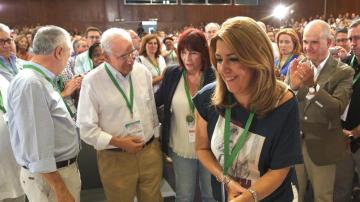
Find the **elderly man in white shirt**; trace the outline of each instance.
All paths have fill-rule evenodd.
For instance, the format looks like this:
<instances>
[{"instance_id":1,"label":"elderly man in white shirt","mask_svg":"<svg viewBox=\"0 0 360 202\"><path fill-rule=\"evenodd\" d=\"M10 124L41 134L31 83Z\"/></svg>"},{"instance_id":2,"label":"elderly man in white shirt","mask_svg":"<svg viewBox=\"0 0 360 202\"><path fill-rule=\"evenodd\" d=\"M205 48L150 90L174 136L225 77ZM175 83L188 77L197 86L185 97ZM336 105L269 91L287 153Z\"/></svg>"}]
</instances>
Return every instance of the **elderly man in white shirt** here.
<instances>
[{"instance_id":1,"label":"elderly man in white shirt","mask_svg":"<svg viewBox=\"0 0 360 202\"><path fill-rule=\"evenodd\" d=\"M97 157L100 176L108 202L133 202L136 195L139 202L152 201L157 202L162 200L160 192L160 182L162 174L162 161L160 147L158 139L158 128L159 124L154 102L151 73L142 65L134 62L134 48L129 33L125 30L117 28L111 28L102 35L101 44L106 56L106 61L97 68L85 76L82 85L78 109L78 121L82 140L91 145L97 150Z\"/></svg>"}]
</instances>

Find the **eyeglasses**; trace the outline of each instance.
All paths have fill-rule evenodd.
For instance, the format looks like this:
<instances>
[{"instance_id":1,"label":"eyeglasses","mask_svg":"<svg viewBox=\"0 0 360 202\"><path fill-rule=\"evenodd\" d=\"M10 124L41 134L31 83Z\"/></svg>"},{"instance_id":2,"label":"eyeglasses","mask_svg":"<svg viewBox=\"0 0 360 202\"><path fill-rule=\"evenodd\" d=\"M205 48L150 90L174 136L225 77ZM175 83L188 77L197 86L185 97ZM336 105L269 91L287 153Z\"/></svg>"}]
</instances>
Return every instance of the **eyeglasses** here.
<instances>
[{"instance_id":1,"label":"eyeglasses","mask_svg":"<svg viewBox=\"0 0 360 202\"><path fill-rule=\"evenodd\" d=\"M119 56L116 56L117 59L126 60L128 60L130 57L130 59L134 59L135 55L136 48L135 50L135 48L131 48L133 49L129 52Z\"/></svg>"},{"instance_id":2,"label":"eyeglasses","mask_svg":"<svg viewBox=\"0 0 360 202\"><path fill-rule=\"evenodd\" d=\"M3 46L6 44L4 43L8 43L10 46L13 40L12 38L8 38L6 39L0 39L0 45Z\"/></svg>"},{"instance_id":3,"label":"eyeglasses","mask_svg":"<svg viewBox=\"0 0 360 202\"><path fill-rule=\"evenodd\" d=\"M100 36L89 36L86 38L95 39L100 39Z\"/></svg>"}]
</instances>

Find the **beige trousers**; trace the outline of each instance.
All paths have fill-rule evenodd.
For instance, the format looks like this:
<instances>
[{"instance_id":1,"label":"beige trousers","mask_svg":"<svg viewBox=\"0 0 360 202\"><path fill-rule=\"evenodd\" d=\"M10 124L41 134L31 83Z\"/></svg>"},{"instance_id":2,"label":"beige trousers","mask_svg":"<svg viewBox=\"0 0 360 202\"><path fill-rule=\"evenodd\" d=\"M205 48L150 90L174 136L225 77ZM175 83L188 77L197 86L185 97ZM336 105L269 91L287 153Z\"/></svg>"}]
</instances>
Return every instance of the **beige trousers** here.
<instances>
[{"instance_id":1,"label":"beige trousers","mask_svg":"<svg viewBox=\"0 0 360 202\"><path fill-rule=\"evenodd\" d=\"M26 168L21 168L20 174L20 178L22 187L30 202L56 202L56 196L55 194L47 182L42 178L41 174L35 173L30 173ZM80 198L81 184L80 174L76 162L66 167L61 168L57 170L62 178L66 186L74 198L76 202L80 202Z\"/></svg>"},{"instance_id":2,"label":"beige trousers","mask_svg":"<svg viewBox=\"0 0 360 202\"><path fill-rule=\"evenodd\" d=\"M144 148L139 152L135 154L132 154L125 152L106 150L102 150L97 152L98 167L100 176L104 189L107 200L107 202L133 202L136 195L139 202L162 202L163 200L160 191L160 183L162 176L162 153L161 153L159 141L155 139L155 140Z\"/></svg>"},{"instance_id":3,"label":"beige trousers","mask_svg":"<svg viewBox=\"0 0 360 202\"><path fill-rule=\"evenodd\" d=\"M302 149L304 164L299 164L295 166L298 181L299 185L299 202L304 202L304 196L306 188L307 183L308 179L312 185L314 193L314 202L333 202L334 188L336 168L336 164L334 164L323 166L317 166L310 158L304 141L302 145Z\"/></svg>"}]
</instances>

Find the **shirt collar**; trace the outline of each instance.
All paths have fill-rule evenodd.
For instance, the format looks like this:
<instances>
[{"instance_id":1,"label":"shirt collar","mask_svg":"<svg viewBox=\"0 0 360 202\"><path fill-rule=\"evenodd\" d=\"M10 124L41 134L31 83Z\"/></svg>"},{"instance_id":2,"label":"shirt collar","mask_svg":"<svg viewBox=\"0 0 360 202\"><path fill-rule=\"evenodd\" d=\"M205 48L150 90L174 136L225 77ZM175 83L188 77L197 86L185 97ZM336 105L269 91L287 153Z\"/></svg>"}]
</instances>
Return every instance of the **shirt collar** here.
<instances>
[{"instance_id":1,"label":"shirt collar","mask_svg":"<svg viewBox=\"0 0 360 202\"><path fill-rule=\"evenodd\" d=\"M320 71L322 70L330 56L330 55L329 51L328 54L326 58L317 66L317 70Z\"/></svg>"},{"instance_id":2,"label":"shirt collar","mask_svg":"<svg viewBox=\"0 0 360 202\"><path fill-rule=\"evenodd\" d=\"M117 70L108 63L107 62L103 62L109 67L109 69L113 75L115 75L117 79L119 79L121 81L126 81L128 80L131 73L131 71L128 75L124 76Z\"/></svg>"},{"instance_id":3,"label":"shirt collar","mask_svg":"<svg viewBox=\"0 0 360 202\"><path fill-rule=\"evenodd\" d=\"M55 80L56 75L44 67L39 64L38 64L30 61L26 63L34 66L38 68L45 73L45 75L49 77L49 78L53 80L54 78Z\"/></svg>"},{"instance_id":4,"label":"shirt collar","mask_svg":"<svg viewBox=\"0 0 360 202\"><path fill-rule=\"evenodd\" d=\"M14 54L10 54L9 60L10 62L10 64L14 64L16 60L16 56ZM2 56L0 56L0 60L5 64L3 65L8 65L9 64L8 60L7 60Z\"/></svg>"}]
</instances>

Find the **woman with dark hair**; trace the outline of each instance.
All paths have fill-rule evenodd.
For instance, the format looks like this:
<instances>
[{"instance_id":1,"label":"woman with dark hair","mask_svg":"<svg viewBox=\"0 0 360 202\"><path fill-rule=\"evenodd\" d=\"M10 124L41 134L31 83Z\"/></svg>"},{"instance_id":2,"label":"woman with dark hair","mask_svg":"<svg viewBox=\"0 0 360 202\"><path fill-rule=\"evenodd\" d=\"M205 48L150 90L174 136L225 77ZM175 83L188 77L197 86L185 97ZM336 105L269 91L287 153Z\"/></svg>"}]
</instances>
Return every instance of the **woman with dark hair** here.
<instances>
[{"instance_id":1,"label":"woman with dark hair","mask_svg":"<svg viewBox=\"0 0 360 202\"><path fill-rule=\"evenodd\" d=\"M211 202L215 201L212 193L210 173L198 162L195 150L195 131L194 106L191 97L195 95L203 86L214 81L214 73L211 67L208 47L206 39L204 35L200 30L194 29L188 29L181 34L179 39L177 53L179 61L179 66L172 66L167 68L164 73L163 81L155 95L156 102L157 106L164 105L164 119L162 123L162 148L164 152L172 158L175 175L176 189L176 202L189 201L193 201L196 188L196 183L197 175L199 175L199 183L203 202Z\"/></svg>"},{"instance_id":2,"label":"woman with dark hair","mask_svg":"<svg viewBox=\"0 0 360 202\"><path fill-rule=\"evenodd\" d=\"M102 50L100 46L100 43L94 43L89 49L88 54L89 52L89 57L92 61L93 65L93 69L94 69L105 61L105 57Z\"/></svg>"},{"instance_id":3,"label":"woman with dark hair","mask_svg":"<svg viewBox=\"0 0 360 202\"><path fill-rule=\"evenodd\" d=\"M159 39L156 34L149 34L142 38L140 50L139 55L139 61L146 66L151 73L153 77L153 82L154 90L158 90L157 89L163 77L162 74L163 71L166 67L165 59L161 56L161 43Z\"/></svg>"}]
</instances>

